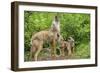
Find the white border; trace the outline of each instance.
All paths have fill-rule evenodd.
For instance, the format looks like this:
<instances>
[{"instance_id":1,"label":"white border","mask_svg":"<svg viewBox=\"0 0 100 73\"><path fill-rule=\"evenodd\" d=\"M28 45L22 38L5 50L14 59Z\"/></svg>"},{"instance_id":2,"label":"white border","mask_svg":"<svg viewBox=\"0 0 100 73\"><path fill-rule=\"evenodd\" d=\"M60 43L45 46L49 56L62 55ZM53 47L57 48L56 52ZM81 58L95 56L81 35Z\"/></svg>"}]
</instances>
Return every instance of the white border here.
<instances>
[{"instance_id":1,"label":"white border","mask_svg":"<svg viewBox=\"0 0 100 73\"><path fill-rule=\"evenodd\" d=\"M90 64L95 64L95 10L91 9L87 9L75 8L68 8L54 7L50 7L44 6L46 7L42 6L30 6L20 5L19 8L19 62L18 60L19 64L19 68L29 68L33 67L31 68L37 67L41 67L56 66L71 65L75 65ZM90 43L91 44L90 49L91 47L91 58L89 59L72 60L64 60L50 61L45 61L31 62L24 62L24 10L31 11L42 11L46 12L44 11L55 12L61 12L76 13L84 13L88 14L87 13L91 15L91 39L92 39Z\"/></svg>"}]
</instances>

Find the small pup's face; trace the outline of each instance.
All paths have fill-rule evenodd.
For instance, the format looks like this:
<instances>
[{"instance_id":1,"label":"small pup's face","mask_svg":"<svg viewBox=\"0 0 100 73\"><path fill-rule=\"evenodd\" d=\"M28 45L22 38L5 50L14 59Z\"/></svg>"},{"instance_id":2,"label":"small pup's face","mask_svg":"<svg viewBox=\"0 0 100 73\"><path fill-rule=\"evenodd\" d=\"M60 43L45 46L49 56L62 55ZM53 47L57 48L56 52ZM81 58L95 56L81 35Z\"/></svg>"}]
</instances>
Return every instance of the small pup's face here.
<instances>
[{"instance_id":1,"label":"small pup's face","mask_svg":"<svg viewBox=\"0 0 100 73\"><path fill-rule=\"evenodd\" d=\"M68 41L73 42L74 42L74 39L72 37L68 37Z\"/></svg>"}]
</instances>

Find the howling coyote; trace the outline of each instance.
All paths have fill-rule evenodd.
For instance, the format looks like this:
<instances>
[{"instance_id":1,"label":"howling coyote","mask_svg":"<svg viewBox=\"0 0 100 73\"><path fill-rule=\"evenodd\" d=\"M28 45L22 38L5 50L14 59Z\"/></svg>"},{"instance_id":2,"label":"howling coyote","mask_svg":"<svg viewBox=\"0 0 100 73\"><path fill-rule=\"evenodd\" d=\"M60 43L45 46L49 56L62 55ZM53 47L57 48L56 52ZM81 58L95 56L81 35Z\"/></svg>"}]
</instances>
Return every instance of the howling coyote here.
<instances>
[{"instance_id":1,"label":"howling coyote","mask_svg":"<svg viewBox=\"0 0 100 73\"><path fill-rule=\"evenodd\" d=\"M32 35L31 44L32 45L31 48L30 52L31 54L30 58L33 60L37 61L38 60L38 56L40 52L43 48L43 43L44 45L45 41L48 41L51 47L50 46L51 51L51 55L53 59L55 58L56 54L56 45L57 41L61 40L59 39L60 35L60 22L58 16L55 16L52 22L51 28L49 30L45 30L35 33L37 34Z\"/></svg>"}]
</instances>

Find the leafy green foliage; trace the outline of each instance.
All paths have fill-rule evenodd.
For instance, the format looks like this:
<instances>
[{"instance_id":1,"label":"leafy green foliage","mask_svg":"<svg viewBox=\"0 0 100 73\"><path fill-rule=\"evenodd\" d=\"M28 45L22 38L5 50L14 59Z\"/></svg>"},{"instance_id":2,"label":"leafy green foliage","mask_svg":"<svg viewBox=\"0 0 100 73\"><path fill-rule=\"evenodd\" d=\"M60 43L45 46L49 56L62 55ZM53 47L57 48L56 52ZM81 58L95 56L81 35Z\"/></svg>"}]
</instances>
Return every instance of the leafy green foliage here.
<instances>
[{"instance_id":1,"label":"leafy green foliage","mask_svg":"<svg viewBox=\"0 0 100 73\"><path fill-rule=\"evenodd\" d=\"M36 33L37 32L42 31L40 30L45 30L49 29L52 23L53 17L58 14L59 15L61 26L60 24L61 34L63 36L64 40L67 40L68 37L71 36L75 39L75 43L76 49L75 55L80 56L80 58L89 58L90 56L90 47L88 46L91 46L87 43L90 43L90 16L89 14L73 13L56 13L56 12L54 13L50 12L52 13L46 12L39 12L25 11L24 14L24 38L25 42L24 40L25 50L25 58L27 61L27 54L30 54L26 52L29 52L30 48L31 47L30 42L32 35ZM45 44L44 46L48 47L49 44Z\"/></svg>"}]
</instances>

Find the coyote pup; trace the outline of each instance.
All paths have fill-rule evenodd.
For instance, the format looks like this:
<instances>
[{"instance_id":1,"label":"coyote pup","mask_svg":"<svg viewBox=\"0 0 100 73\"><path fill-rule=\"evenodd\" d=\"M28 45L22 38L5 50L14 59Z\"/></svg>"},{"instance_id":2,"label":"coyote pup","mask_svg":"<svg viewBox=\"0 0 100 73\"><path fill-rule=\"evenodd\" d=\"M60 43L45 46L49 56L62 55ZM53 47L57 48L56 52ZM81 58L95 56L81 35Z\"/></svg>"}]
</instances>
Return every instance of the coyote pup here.
<instances>
[{"instance_id":1,"label":"coyote pup","mask_svg":"<svg viewBox=\"0 0 100 73\"><path fill-rule=\"evenodd\" d=\"M72 55L73 52L74 54L75 43L74 39L71 37L69 37L67 41L62 40L61 42L61 46L62 56L66 55L65 54L65 50L64 52L65 48L68 52L67 51L68 55L68 56Z\"/></svg>"}]
</instances>

